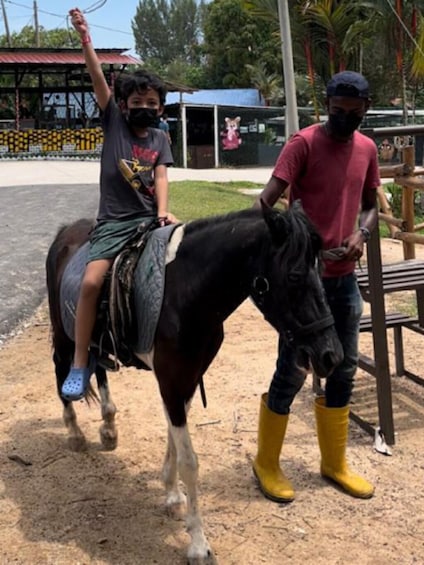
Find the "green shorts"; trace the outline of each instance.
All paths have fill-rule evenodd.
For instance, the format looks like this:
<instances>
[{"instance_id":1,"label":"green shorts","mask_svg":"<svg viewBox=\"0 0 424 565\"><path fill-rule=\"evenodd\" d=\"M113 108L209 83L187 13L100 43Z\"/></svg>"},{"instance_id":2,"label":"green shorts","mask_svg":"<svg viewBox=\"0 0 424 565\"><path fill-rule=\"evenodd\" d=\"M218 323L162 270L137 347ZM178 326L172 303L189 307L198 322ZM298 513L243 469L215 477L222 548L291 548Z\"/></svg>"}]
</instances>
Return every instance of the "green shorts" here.
<instances>
[{"instance_id":1,"label":"green shorts","mask_svg":"<svg viewBox=\"0 0 424 565\"><path fill-rule=\"evenodd\" d=\"M113 259L120 253L130 239L135 236L138 229L143 225L147 226L155 217L138 217L128 220L111 220L98 222L91 233L90 240L90 248L87 262L103 259Z\"/></svg>"}]
</instances>

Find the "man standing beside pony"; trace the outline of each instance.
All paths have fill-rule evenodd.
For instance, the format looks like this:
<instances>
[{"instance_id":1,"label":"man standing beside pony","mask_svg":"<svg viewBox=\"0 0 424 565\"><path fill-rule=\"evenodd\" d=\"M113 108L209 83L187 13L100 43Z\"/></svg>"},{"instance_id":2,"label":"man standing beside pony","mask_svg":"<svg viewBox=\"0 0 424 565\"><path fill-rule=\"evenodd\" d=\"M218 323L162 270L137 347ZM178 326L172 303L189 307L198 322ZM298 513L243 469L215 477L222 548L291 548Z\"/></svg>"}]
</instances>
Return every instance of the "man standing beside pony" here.
<instances>
[{"instance_id":1,"label":"man standing beside pony","mask_svg":"<svg viewBox=\"0 0 424 565\"><path fill-rule=\"evenodd\" d=\"M319 445L321 453L321 474L352 496L360 498L370 498L374 492L373 485L349 469L345 456L348 434L349 406L358 360L359 323L362 313L362 301L354 271L356 262L362 256L364 247L377 223L376 191L380 184L376 144L357 130L370 105L368 81L360 74L349 70L334 75L328 83L326 103L329 119L323 124L315 124L297 132L286 144L280 154L271 177L255 204L260 207L260 200L271 206L290 188L290 202L300 199L306 213L322 237L324 250L334 250L324 255L323 284L327 299L335 321L335 326L344 351L344 360L326 381L325 395L315 399L315 413ZM291 502L295 496L294 488L279 466L279 459L286 432L292 402L304 383L306 374L296 366L292 349L280 337L277 364L268 393L262 396L260 408L257 455L253 463L253 470L263 494L275 502Z\"/></svg>"}]
</instances>

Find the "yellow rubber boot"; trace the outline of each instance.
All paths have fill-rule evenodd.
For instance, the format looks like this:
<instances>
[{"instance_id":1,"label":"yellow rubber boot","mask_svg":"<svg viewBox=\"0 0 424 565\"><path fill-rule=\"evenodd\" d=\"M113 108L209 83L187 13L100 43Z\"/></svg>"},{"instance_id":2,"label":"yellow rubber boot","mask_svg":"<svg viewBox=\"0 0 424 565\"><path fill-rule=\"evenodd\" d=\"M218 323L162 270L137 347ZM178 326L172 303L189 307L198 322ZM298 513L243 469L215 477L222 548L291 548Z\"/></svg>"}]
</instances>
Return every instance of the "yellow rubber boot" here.
<instances>
[{"instance_id":1,"label":"yellow rubber boot","mask_svg":"<svg viewBox=\"0 0 424 565\"><path fill-rule=\"evenodd\" d=\"M373 496L374 488L370 483L363 478L351 472L348 467L345 454L348 434L349 412L349 407L333 408L327 408L325 405L325 397L318 397L315 402L315 412L318 438L321 454L321 475L326 478L330 479L336 483L349 494L358 498L369 498Z\"/></svg>"},{"instance_id":2,"label":"yellow rubber boot","mask_svg":"<svg viewBox=\"0 0 424 565\"><path fill-rule=\"evenodd\" d=\"M267 405L267 394L263 394L261 401L259 418L258 439L258 451L255 459L253 463L253 471L259 483L260 489L267 498L276 502L290 502L294 500L295 494L292 486L290 482L284 475L279 465L279 458L286 431L288 420L288 415L280 415L270 410Z\"/></svg>"}]
</instances>

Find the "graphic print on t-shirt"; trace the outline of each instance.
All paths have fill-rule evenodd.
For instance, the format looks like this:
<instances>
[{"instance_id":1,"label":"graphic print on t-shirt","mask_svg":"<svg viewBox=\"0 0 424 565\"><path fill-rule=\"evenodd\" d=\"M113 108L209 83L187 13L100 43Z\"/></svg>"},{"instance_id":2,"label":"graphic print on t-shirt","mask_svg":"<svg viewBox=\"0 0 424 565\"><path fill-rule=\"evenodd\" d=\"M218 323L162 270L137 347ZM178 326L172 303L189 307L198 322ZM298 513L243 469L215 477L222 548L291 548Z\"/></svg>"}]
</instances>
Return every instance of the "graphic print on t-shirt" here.
<instances>
[{"instance_id":1,"label":"graphic print on t-shirt","mask_svg":"<svg viewBox=\"0 0 424 565\"><path fill-rule=\"evenodd\" d=\"M132 159L119 159L119 168L124 178L131 186L134 190L145 193L152 196L154 192L154 184L153 171L155 163L158 157L158 152L150 149L141 147L137 145L132 145Z\"/></svg>"}]
</instances>

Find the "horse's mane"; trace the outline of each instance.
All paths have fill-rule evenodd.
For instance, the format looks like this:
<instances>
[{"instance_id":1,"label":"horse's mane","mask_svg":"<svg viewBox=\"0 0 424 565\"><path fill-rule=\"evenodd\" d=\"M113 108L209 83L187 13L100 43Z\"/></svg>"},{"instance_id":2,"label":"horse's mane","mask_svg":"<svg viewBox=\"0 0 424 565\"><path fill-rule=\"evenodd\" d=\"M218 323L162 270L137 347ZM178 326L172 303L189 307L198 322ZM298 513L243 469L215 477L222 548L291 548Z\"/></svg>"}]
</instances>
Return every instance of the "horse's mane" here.
<instances>
[{"instance_id":1,"label":"horse's mane","mask_svg":"<svg viewBox=\"0 0 424 565\"><path fill-rule=\"evenodd\" d=\"M284 245L285 246L284 259L287 263L288 270L295 271L301 270L305 265L311 265L315 263L320 251L322 248L322 239L315 227L299 206L292 206L286 213L285 220L286 218L288 229L288 235L285 240Z\"/></svg>"},{"instance_id":2,"label":"horse's mane","mask_svg":"<svg viewBox=\"0 0 424 565\"><path fill-rule=\"evenodd\" d=\"M251 208L219 215L194 220L186 224L185 236L195 233L199 234L203 232L212 240L214 236L224 232L225 236L238 233L241 241L249 239L257 233L264 234L267 242L271 243L271 240L284 251L284 255L290 263L291 268L296 269L300 262L305 263L305 257L308 263L314 262L322 245L321 238L313 225L303 211L299 204L295 204L288 209L284 211L273 208L269 208L265 210ZM268 217L268 225L270 229L266 228L265 218ZM228 230L223 230L223 226L228 226Z\"/></svg>"},{"instance_id":3,"label":"horse's mane","mask_svg":"<svg viewBox=\"0 0 424 565\"><path fill-rule=\"evenodd\" d=\"M245 224L246 220L255 221L259 221L263 219L263 215L261 210L252 208L242 209L244 210L234 211L224 214L210 216L193 220L187 223L185 229L185 235L188 235L194 231L198 232L207 229L209 231L215 228L220 230L222 225L226 224L234 226L235 225L241 225Z\"/></svg>"}]
</instances>

